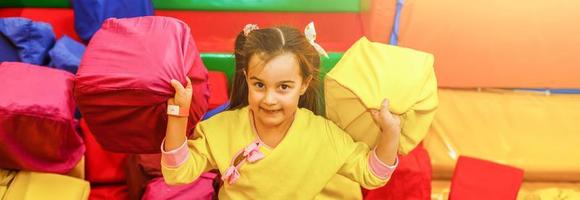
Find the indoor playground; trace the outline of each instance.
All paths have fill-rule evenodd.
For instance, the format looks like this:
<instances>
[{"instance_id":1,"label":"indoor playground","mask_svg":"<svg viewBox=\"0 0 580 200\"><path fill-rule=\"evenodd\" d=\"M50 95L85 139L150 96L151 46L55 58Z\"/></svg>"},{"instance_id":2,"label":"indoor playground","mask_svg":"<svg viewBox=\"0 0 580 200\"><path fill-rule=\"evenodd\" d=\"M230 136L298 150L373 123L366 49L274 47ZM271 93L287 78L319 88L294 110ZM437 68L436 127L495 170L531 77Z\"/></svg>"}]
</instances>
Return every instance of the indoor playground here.
<instances>
[{"instance_id":1,"label":"indoor playground","mask_svg":"<svg viewBox=\"0 0 580 200\"><path fill-rule=\"evenodd\" d=\"M0 200L130 200L292 199L437 200L580 200L580 1L547 1L375 0L0 0ZM296 98L299 112L312 113L302 106L304 91L317 91L315 118L304 123L297 110L277 146L269 147L255 124L266 123L254 118L224 118L237 110L253 113L252 100L255 85L250 85L253 76L250 69L256 59L262 59L263 71L287 53L295 65L304 82L321 87L311 90L309 85ZM326 149L307 139L323 132L310 132L301 140L292 136L299 134L293 128L325 119L347 139L323 145L357 144L360 148L363 162L349 163L353 156L333 169L335 156L320 156L312 162L306 160L312 149ZM253 146L231 138L220 140L215 135L232 133L233 124L241 124L257 133L257 141ZM392 116L395 138L392 162L385 161L387 139L383 116ZM186 137L179 148L169 148L173 120L179 118ZM202 166L186 183L177 184L179 165ZM267 49L274 44L267 37L275 39L281 53L268 60L263 50L249 51L252 43L267 41L255 48ZM294 43L292 37L299 38L313 54L283 50ZM293 139L309 148L288 155L283 150ZM361 178L352 171L361 168L365 175ZM314 68L308 77L302 66ZM208 126L221 118L223 126ZM263 111L277 117L282 111ZM266 171L260 171L267 163L271 163ZM266 92L265 101L274 98ZM328 130L318 125L313 130ZM240 108L240 101L250 108Z\"/></svg>"}]
</instances>

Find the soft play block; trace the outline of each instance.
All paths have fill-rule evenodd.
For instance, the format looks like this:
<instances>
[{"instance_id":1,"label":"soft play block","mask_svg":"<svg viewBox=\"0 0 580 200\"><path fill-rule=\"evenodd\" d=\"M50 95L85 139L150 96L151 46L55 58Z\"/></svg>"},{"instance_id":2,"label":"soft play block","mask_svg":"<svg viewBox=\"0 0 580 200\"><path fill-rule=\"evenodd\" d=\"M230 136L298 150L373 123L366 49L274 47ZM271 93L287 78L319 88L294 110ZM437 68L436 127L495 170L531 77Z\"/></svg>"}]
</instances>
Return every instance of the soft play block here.
<instances>
[{"instance_id":1,"label":"soft play block","mask_svg":"<svg viewBox=\"0 0 580 200\"><path fill-rule=\"evenodd\" d=\"M47 23L34 21L20 17L10 17L6 18L0 18L0 34L16 48L19 59L16 61L39 65L46 65L48 62L48 52L55 42L55 37L51 25ZM12 49L9 45L7 49Z\"/></svg>"},{"instance_id":2,"label":"soft play block","mask_svg":"<svg viewBox=\"0 0 580 200\"><path fill-rule=\"evenodd\" d=\"M85 52L75 80L75 99L83 116L96 139L105 150L122 153L159 153L161 142L165 135L167 120L167 99L174 97L175 91L169 82L173 79L178 80L182 85L186 85L186 76L192 80L193 97L189 112L188 128L186 132L190 134L196 124L203 116L207 110L208 105L209 91L207 81L207 71L201 60L193 38L186 24L174 18L149 16L145 17L122 19L111 18L105 21L100 30L94 35Z\"/></svg>"},{"instance_id":3,"label":"soft play block","mask_svg":"<svg viewBox=\"0 0 580 200\"><path fill-rule=\"evenodd\" d=\"M399 153L406 154L417 146L426 135L435 114L438 102L437 93L437 84L433 66L434 59L432 54L411 49L388 45L370 41L363 36L348 50L336 65L326 76L324 80L324 92L326 116L352 136L355 141L363 141L371 147L375 146L377 139L380 134L380 129L373 120L369 109L379 109L382 102L386 97L389 101L389 112L399 115L401 120L401 137L399 147Z\"/></svg>"},{"instance_id":4,"label":"soft play block","mask_svg":"<svg viewBox=\"0 0 580 200\"><path fill-rule=\"evenodd\" d=\"M54 68L59 69L65 70L74 74L76 74L83 54L85 50L85 45L81 43L74 40L67 36L64 36L59 39L48 53L50 60L49 66Z\"/></svg>"},{"instance_id":5,"label":"soft play block","mask_svg":"<svg viewBox=\"0 0 580 200\"><path fill-rule=\"evenodd\" d=\"M124 166L126 163L127 154L110 152L105 150L98 144L90 130L84 119L80 119L80 126L83 136L86 148L86 179L92 183L110 183L123 182L126 177Z\"/></svg>"},{"instance_id":6,"label":"soft play block","mask_svg":"<svg viewBox=\"0 0 580 200\"><path fill-rule=\"evenodd\" d=\"M8 187L16 175L17 173L17 171L11 170L0 169L0 199L3 199L3 197L6 192Z\"/></svg>"},{"instance_id":7,"label":"soft play block","mask_svg":"<svg viewBox=\"0 0 580 200\"><path fill-rule=\"evenodd\" d=\"M75 29L80 38L87 43L94 34L101 26L104 21L109 18L127 18L153 15L153 6L151 0L71 0L74 11L75 19Z\"/></svg>"},{"instance_id":8,"label":"soft play block","mask_svg":"<svg viewBox=\"0 0 580 200\"><path fill-rule=\"evenodd\" d=\"M157 154L132 154L127 157L127 162L126 166L128 191L130 199L140 199L145 189L148 182L154 178L158 177L162 177L161 168L161 154L159 153Z\"/></svg>"},{"instance_id":9,"label":"soft play block","mask_svg":"<svg viewBox=\"0 0 580 200\"><path fill-rule=\"evenodd\" d=\"M74 113L75 104L73 99L72 92L74 75L68 72L24 63L10 62L2 62L0 66L0 79L2 83L0 89L1 96L0 101L0 168L10 169L29 170L58 173L67 173L78 163L85 151L82 139L75 130Z\"/></svg>"},{"instance_id":10,"label":"soft play block","mask_svg":"<svg viewBox=\"0 0 580 200\"><path fill-rule=\"evenodd\" d=\"M523 180L524 171L521 169L484 160L464 156L460 156L452 178L449 198L450 200L459 199L485 200L492 199L516 199L520 187Z\"/></svg>"},{"instance_id":11,"label":"soft play block","mask_svg":"<svg viewBox=\"0 0 580 200\"><path fill-rule=\"evenodd\" d=\"M167 199L178 200L188 200L192 199L201 200L211 200L215 193L213 186L214 179L218 176L214 173L208 172L200 175L198 179L191 183L183 185L171 186L167 185L162 177L155 178L148 183L142 198L142 200L163 200Z\"/></svg>"},{"instance_id":12,"label":"soft play block","mask_svg":"<svg viewBox=\"0 0 580 200\"><path fill-rule=\"evenodd\" d=\"M6 37L1 34L0 35L0 62L4 62L8 61L11 62L17 62L20 60L17 47Z\"/></svg>"},{"instance_id":13,"label":"soft play block","mask_svg":"<svg viewBox=\"0 0 580 200\"><path fill-rule=\"evenodd\" d=\"M76 40L80 41L74 29L74 16L73 9L69 8L0 8L0 17L22 17L30 19L34 21L38 21L45 22L51 24L53 30L56 38L60 38L64 35L67 35L72 38Z\"/></svg>"},{"instance_id":14,"label":"soft play block","mask_svg":"<svg viewBox=\"0 0 580 200\"><path fill-rule=\"evenodd\" d=\"M71 171L69 171L66 175L82 179L84 179L86 178L85 171L85 156L83 156Z\"/></svg>"},{"instance_id":15,"label":"soft play block","mask_svg":"<svg viewBox=\"0 0 580 200\"><path fill-rule=\"evenodd\" d=\"M87 181L80 179L57 174L32 172L28 171L20 171L12 181L5 194L4 199L9 200L15 199L22 200L35 200L39 199L56 200L72 200L87 199L90 191L90 185Z\"/></svg>"},{"instance_id":16,"label":"soft play block","mask_svg":"<svg viewBox=\"0 0 580 200\"><path fill-rule=\"evenodd\" d=\"M365 200L376 200L399 199L430 199L431 195L431 176L432 170L429 155L422 145L419 145L407 155L403 156L399 156L399 163L396 170L395 170L390 179L385 186L373 190L369 190L364 193L366 193L364 197Z\"/></svg>"}]
</instances>

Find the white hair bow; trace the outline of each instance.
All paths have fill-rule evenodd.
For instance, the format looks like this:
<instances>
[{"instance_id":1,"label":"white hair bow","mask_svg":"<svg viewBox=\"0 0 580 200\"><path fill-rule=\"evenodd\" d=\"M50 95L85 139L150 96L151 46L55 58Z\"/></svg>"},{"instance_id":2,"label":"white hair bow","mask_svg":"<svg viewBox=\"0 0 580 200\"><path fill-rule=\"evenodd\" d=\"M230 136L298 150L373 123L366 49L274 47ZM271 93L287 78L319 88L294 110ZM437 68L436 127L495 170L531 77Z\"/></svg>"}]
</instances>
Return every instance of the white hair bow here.
<instances>
[{"instance_id":1,"label":"white hair bow","mask_svg":"<svg viewBox=\"0 0 580 200\"><path fill-rule=\"evenodd\" d=\"M315 29L314 24L315 23L311 22L305 27L304 33L306 37L309 42L316 50L319 54L328 58L328 54L326 52L320 45L315 42L316 37L316 33Z\"/></svg>"}]
</instances>

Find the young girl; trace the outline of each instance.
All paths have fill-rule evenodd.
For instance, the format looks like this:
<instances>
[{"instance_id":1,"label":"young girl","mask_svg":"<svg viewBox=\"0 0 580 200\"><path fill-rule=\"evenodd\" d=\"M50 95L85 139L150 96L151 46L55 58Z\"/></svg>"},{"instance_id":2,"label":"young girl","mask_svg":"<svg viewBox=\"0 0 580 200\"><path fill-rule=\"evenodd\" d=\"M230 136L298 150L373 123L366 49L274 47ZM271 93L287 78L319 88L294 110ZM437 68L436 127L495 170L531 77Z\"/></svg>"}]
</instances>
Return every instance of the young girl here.
<instances>
[{"instance_id":1,"label":"young girl","mask_svg":"<svg viewBox=\"0 0 580 200\"><path fill-rule=\"evenodd\" d=\"M397 164L397 151L400 134L400 119L388 111L388 101L384 101L380 110L371 110L377 124L381 127L382 133L378 140L376 147L371 148L362 142L353 142L350 136L332 122L320 116L318 69L320 58L313 38L308 38L296 29L287 27L278 27L259 29L254 25L249 25L237 37L235 46L236 71L232 92L230 109L198 124L192 140L187 140L185 131L187 124L186 112L170 112L165 140L162 145L162 172L167 184L184 184L194 181L201 173L218 168L225 183L219 191L219 199L312 199L325 198L321 192L334 175L340 174L370 189L382 186L387 182ZM168 101L170 109L189 111L192 93L190 80L185 87L173 79L171 83L176 91L175 97Z\"/></svg>"}]
</instances>

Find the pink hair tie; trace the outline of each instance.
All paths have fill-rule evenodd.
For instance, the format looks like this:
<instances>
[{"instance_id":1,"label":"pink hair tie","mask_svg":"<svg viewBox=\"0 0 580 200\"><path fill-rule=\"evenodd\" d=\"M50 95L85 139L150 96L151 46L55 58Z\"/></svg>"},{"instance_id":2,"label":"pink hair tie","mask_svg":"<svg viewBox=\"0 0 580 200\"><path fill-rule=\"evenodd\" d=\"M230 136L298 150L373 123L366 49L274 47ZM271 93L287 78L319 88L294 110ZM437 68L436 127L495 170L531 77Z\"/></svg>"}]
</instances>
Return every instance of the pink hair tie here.
<instances>
[{"instance_id":1,"label":"pink hair tie","mask_svg":"<svg viewBox=\"0 0 580 200\"><path fill-rule=\"evenodd\" d=\"M244 36L246 36L247 37L250 33L251 31L259 29L258 25L256 24L249 24L245 25L245 26L243 30L244 34Z\"/></svg>"}]
</instances>

